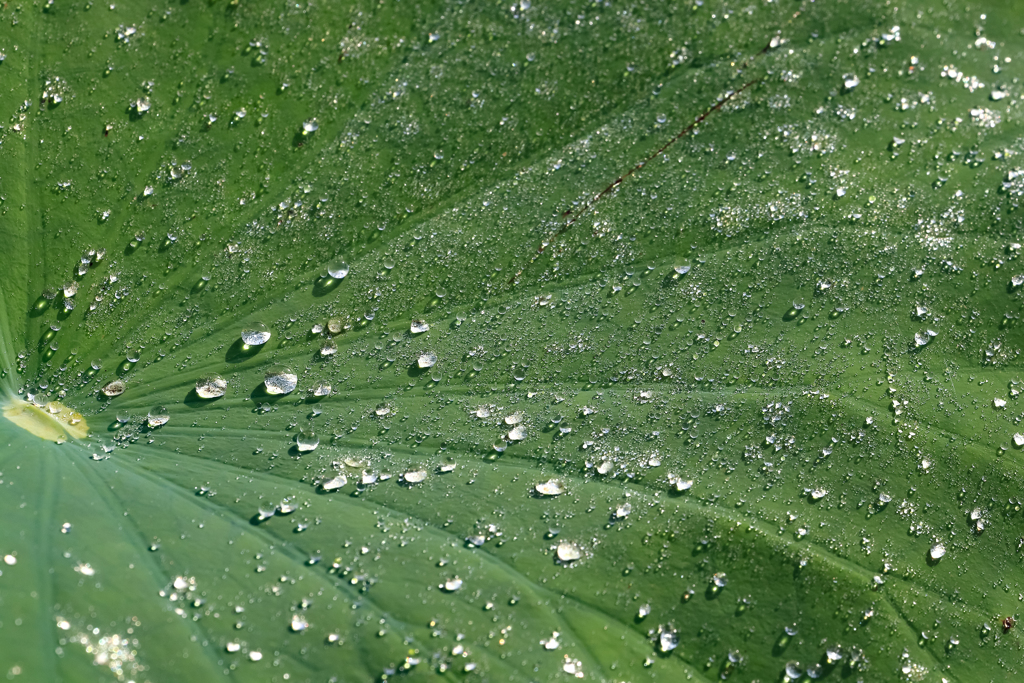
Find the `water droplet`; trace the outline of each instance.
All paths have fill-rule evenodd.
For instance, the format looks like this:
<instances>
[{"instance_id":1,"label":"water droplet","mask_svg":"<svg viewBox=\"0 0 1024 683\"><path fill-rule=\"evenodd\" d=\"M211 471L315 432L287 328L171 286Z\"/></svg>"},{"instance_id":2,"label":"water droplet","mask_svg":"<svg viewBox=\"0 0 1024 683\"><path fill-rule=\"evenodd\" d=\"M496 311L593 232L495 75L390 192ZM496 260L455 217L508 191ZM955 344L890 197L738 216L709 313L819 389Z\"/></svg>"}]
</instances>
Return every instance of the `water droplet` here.
<instances>
[{"instance_id":1,"label":"water droplet","mask_svg":"<svg viewBox=\"0 0 1024 683\"><path fill-rule=\"evenodd\" d=\"M259 346L265 344L271 338L271 333L267 326L261 322L257 322L250 327L242 330L241 337L243 343L249 346Z\"/></svg>"},{"instance_id":2,"label":"water droplet","mask_svg":"<svg viewBox=\"0 0 1024 683\"><path fill-rule=\"evenodd\" d=\"M296 437L297 450L300 452L307 452L315 450L319 443L319 438L311 429L301 428Z\"/></svg>"},{"instance_id":3,"label":"water droplet","mask_svg":"<svg viewBox=\"0 0 1024 683\"><path fill-rule=\"evenodd\" d=\"M155 406L148 412L147 419L147 423L150 428L156 428L165 424L169 421L170 417L169 411L163 406Z\"/></svg>"},{"instance_id":4,"label":"water droplet","mask_svg":"<svg viewBox=\"0 0 1024 683\"><path fill-rule=\"evenodd\" d=\"M430 329L429 325L425 320L416 319L411 322L410 329L411 334L418 334L426 332Z\"/></svg>"},{"instance_id":5,"label":"water droplet","mask_svg":"<svg viewBox=\"0 0 1024 683\"><path fill-rule=\"evenodd\" d=\"M507 435L507 441L517 442L525 439L527 435L525 428L522 426L517 426L509 431Z\"/></svg>"},{"instance_id":6,"label":"water droplet","mask_svg":"<svg viewBox=\"0 0 1024 683\"><path fill-rule=\"evenodd\" d=\"M280 366L276 366L266 372L264 382L266 393L274 395L288 394L296 388L297 382L297 377L291 369Z\"/></svg>"},{"instance_id":7,"label":"water droplet","mask_svg":"<svg viewBox=\"0 0 1024 683\"><path fill-rule=\"evenodd\" d=\"M426 470L416 470L407 472L402 475L403 481L409 484L417 484L423 482L427 476Z\"/></svg>"},{"instance_id":8,"label":"water droplet","mask_svg":"<svg viewBox=\"0 0 1024 683\"><path fill-rule=\"evenodd\" d=\"M326 339L321 345L320 352L319 350L320 355L326 357L336 355L338 348L337 343L332 339Z\"/></svg>"},{"instance_id":9,"label":"water droplet","mask_svg":"<svg viewBox=\"0 0 1024 683\"><path fill-rule=\"evenodd\" d=\"M213 374L204 377L197 381L195 387L196 394L201 398L208 399L222 397L226 393L227 381L219 375Z\"/></svg>"},{"instance_id":10,"label":"water droplet","mask_svg":"<svg viewBox=\"0 0 1024 683\"><path fill-rule=\"evenodd\" d=\"M563 541L558 544L556 551L558 559L563 562L573 562L580 559L582 555L581 549L574 543L566 541Z\"/></svg>"},{"instance_id":11,"label":"water droplet","mask_svg":"<svg viewBox=\"0 0 1024 683\"><path fill-rule=\"evenodd\" d=\"M545 482L542 482L535 485L535 492L543 496L558 496L565 492L565 489L561 481L557 479L552 479Z\"/></svg>"},{"instance_id":12,"label":"water droplet","mask_svg":"<svg viewBox=\"0 0 1024 683\"><path fill-rule=\"evenodd\" d=\"M432 367L437 363L437 356L431 352L425 352L420 354L417 360L417 364L419 368L424 369Z\"/></svg>"},{"instance_id":13,"label":"water droplet","mask_svg":"<svg viewBox=\"0 0 1024 683\"><path fill-rule=\"evenodd\" d=\"M326 492L335 491L347 485L347 476L340 474L332 478L324 481L320 485L321 489Z\"/></svg>"},{"instance_id":14,"label":"water droplet","mask_svg":"<svg viewBox=\"0 0 1024 683\"><path fill-rule=\"evenodd\" d=\"M313 389L313 395L319 397L325 396L329 396L332 392L332 385L325 383L320 383Z\"/></svg>"},{"instance_id":15,"label":"water droplet","mask_svg":"<svg viewBox=\"0 0 1024 683\"><path fill-rule=\"evenodd\" d=\"M291 619L290 626L291 631L298 633L304 631L308 628L309 624L306 618L300 614L294 614Z\"/></svg>"},{"instance_id":16,"label":"water droplet","mask_svg":"<svg viewBox=\"0 0 1024 683\"><path fill-rule=\"evenodd\" d=\"M341 260L337 260L330 263L327 268L329 276L335 279L344 279L349 274L350 269L347 263Z\"/></svg>"},{"instance_id":17,"label":"water droplet","mask_svg":"<svg viewBox=\"0 0 1024 683\"><path fill-rule=\"evenodd\" d=\"M946 551L944 544L940 542L932 546L929 551L929 555L932 560L937 561L945 555Z\"/></svg>"},{"instance_id":18,"label":"water droplet","mask_svg":"<svg viewBox=\"0 0 1024 683\"><path fill-rule=\"evenodd\" d=\"M677 631L675 629L667 628L662 630L659 636L659 647L662 653L666 653L675 649L679 643L679 639Z\"/></svg>"},{"instance_id":19,"label":"water droplet","mask_svg":"<svg viewBox=\"0 0 1024 683\"><path fill-rule=\"evenodd\" d=\"M460 589L463 585L463 581L459 577L455 577L445 581L445 583L441 585L442 589L447 592L454 592Z\"/></svg>"},{"instance_id":20,"label":"water droplet","mask_svg":"<svg viewBox=\"0 0 1024 683\"><path fill-rule=\"evenodd\" d=\"M120 380L114 380L106 384L102 389L102 393L109 397L117 396L123 393L126 389L125 383Z\"/></svg>"}]
</instances>

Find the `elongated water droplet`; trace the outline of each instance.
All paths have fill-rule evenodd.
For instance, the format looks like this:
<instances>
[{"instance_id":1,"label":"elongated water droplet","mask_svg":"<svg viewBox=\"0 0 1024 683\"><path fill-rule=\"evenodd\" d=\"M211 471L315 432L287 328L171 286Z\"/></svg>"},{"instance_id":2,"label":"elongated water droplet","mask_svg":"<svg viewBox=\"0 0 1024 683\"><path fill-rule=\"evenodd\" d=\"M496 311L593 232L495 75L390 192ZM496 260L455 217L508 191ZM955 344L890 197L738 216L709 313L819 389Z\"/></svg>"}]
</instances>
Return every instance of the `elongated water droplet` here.
<instances>
[{"instance_id":1,"label":"elongated water droplet","mask_svg":"<svg viewBox=\"0 0 1024 683\"><path fill-rule=\"evenodd\" d=\"M124 382L120 380L114 380L106 384L102 389L102 393L109 397L117 396L123 393L126 389Z\"/></svg>"}]
</instances>

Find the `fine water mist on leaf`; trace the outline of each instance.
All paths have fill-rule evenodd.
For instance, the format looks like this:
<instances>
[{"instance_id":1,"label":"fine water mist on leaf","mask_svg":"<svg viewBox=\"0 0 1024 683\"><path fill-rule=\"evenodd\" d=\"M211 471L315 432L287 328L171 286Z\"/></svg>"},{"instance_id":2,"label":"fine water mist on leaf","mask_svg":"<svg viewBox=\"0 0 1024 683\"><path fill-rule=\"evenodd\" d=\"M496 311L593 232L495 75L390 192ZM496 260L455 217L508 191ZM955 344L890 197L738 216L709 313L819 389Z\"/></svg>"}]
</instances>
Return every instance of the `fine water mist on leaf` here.
<instances>
[{"instance_id":1,"label":"fine water mist on leaf","mask_svg":"<svg viewBox=\"0 0 1024 683\"><path fill-rule=\"evenodd\" d=\"M0 6L0 254L0 444L0 672L21 681L662 680L1011 681L1020 669L1022 386L1022 74L1024 43L1013 3L721 3L627 5L568 1L501 5L186 3L162 7L51 3Z\"/></svg>"}]
</instances>

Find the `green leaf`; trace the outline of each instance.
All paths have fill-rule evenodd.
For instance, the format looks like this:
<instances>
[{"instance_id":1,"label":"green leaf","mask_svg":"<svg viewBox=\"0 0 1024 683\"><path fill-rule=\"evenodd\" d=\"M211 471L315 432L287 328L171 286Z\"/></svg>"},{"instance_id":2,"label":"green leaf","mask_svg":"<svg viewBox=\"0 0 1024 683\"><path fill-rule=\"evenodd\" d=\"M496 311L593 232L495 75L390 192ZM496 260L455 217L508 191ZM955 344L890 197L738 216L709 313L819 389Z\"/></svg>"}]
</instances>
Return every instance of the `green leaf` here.
<instances>
[{"instance_id":1,"label":"green leaf","mask_svg":"<svg viewBox=\"0 0 1024 683\"><path fill-rule=\"evenodd\" d=\"M0 460L0 668L13 681L295 681L417 679L544 680L1010 680L1020 671L1021 526L1021 218L1021 44L1015 4L766 2L623 5L608 3L241 3L236 0L154 8L57 2L0 8L0 107L0 383L4 389ZM245 344L242 332L268 330L264 345Z\"/></svg>"}]
</instances>

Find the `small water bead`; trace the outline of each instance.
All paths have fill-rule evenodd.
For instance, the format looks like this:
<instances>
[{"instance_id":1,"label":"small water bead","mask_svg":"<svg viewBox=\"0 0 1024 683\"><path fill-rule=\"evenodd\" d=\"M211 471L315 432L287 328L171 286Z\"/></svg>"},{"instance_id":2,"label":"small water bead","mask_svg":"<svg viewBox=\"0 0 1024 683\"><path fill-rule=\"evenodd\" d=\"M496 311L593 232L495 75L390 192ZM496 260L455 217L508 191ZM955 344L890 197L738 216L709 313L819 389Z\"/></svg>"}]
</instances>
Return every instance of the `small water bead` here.
<instances>
[{"instance_id":1,"label":"small water bead","mask_svg":"<svg viewBox=\"0 0 1024 683\"><path fill-rule=\"evenodd\" d=\"M281 395L290 393L297 387L297 376L291 369L280 366L276 366L266 372L264 382L265 388L267 393L273 395Z\"/></svg>"},{"instance_id":2,"label":"small water bead","mask_svg":"<svg viewBox=\"0 0 1024 683\"><path fill-rule=\"evenodd\" d=\"M520 424L523 420L524 415L520 412L516 412L505 417L504 421L506 424L511 426Z\"/></svg>"},{"instance_id":3,"label":"small water bead","mask_svg":"<svg viewBox=\"0 0 1024 683\"><path fill-rule=\"evenodd\" d=\"M317 131L319 127L318 121L314 118L303 122L302 127L303 135L308 135L313 133Z\"/></svg>"},{"instance_id":4,"label":"small water bead","mask_svg":"<svg viewBox=\"0 0 1024 683\"><path fill-rule=\"evenodd\" d=\"M296 437L296 445L299 452L307 452L315 450L319 444L319 437L311 429L301 428Z\"/></svg>"},{"instance_id":5,"label":"small water bead","mask_svg":"<svg viewBox=\"0 0 1024 683\"><path fill-rule=\"evenodd\" d=\"M138 350L129 350L126 355L126 360L130 363L137 363L140 359L142 353Z\"/></svg>"},{"instance_id":6,"label":"small water bead","mask_svg":"<svg viewBox=\"0 0 1024 683\"><path fill-rule=\"evenodd\" d=\"M930 548L929 553L930 558L934 561L938 561L945 555L946 551L944 544L940 542L941 543L937 543Z\"/></svg>"},{"instance_id":7,"label":"small water bead","mask_svg":"<svg viewBox=\"0 0 1024 683\"><path fill-rule=\"evenodd\" d=\"M249 651L248 656L251 662L256 662L261 661L263 657L262 653L259 650Z\"/></svg>"},{"instance_id":8,"label":"small water bead","mask_svg":"<svg viewBox=\"0 0 1024 683\"><path fill-rule=\"evenodd\" d=\"M411 322L410 329L411 334L418 334L423 333L429 331L430 327L426 321L418 319L416 319Z\"/></svg>"},{"instance_id":9,"label":"small water bead","mask_svg":"<svg viewBox=\"0 0 1024 683\"><path fill-rule=\"evenodd\" d=\"M127 411L119 411L116 415L116 419L118 423L124 424L128 423L131 419L131 414Z\"/></svg>"},{"instance_id":10,"label":"small water bead","mask_svg":"<svg viewBox=\"0 0 1024 683\"><path fill-rule=\"evenodd\" d=\"M236 642L228 642L225 646L225 650L229 653L235 653L241 651L241 645Z\"/></svg>"},{"instance_id":11,"label":"small water bead","mask_svg":"<svg viewBox=\"0 0 1024 683\"><path fill-rule=\"evenodd\" d=\"M221 375L213 374L204 377L197 381L195 387L196 394L201 398L205 399L218 398L224 396L227 386L227 382Z\"/></svg>"},{"instance_id":12,"label":"small water bead","mask_svg":"<svg viewBox=\"0 0 1024 683\"><path fill-rule=\"evenodd\" d=\"M690 272L692 266L688 262L683 264L677 265L673 268L678 277L679 276L684 276Z\"/></svg>"},{"instance_id":13,"label":"small water bead","mask_svg":"<svg viewBox=\"0 0 1024 683\"><path fill-rule=\"evenodd\" d=\"M803 677L803 669L798 661L791 660L785 664L785 676L792 681L796 681Z\"/></svg>"},{"instance_id":14,"label":"small water bead","mask_svg":"<svg viewBox=\"0 0 1024 683\"><path fill-rule=\"evenodd\" d=\"M463 584L463 580L457 577L453 577L455 578L449 579L439 586L446 592L454 592L462 588Z\"/></svg>"},{"instance_id":15,"label":"small water bead","mask_svg":"<svg viewBox=\"0 0 1024 683\"><path fill-rule=\"evenodd\" d=\"M1013 441L1015 446L1019 448L1024 446L1024 433L1015 433L1013 436Z\"/></svg>"},{"instance_id":16,"label":"small water bead","mask_svg":"<svg viewBox=\"0 0 1024 683\"><path fill-rule=\"evenodd\" d=\"M712 583L714 587L720 589L726 587L728 580L725 572L716 572L712 577Z\"/></svg>"},{"instance_id":17,"label":"small water bead","mask_svg":"<svg viewBox=\"0 0 1024 683\"><path fill-rule=\"evenodd\" d=\"M344 327L343 321L339 318L330 318L327 323L327 330L331 335L335 335L339 334L343 331ZM323 328L321 326L319 330L313 330L317 333L321 332Z\"/></svg>"},{"instance_id":18,"label":"small water bead","mask_svg":"<svg viewBox=\"0 0 1024 683\"><path fill-rule=\"evenodd\" d=\"M126 390L126 386L122 380L113 380L104 386L101 391L106 397L113 397L122 394Z\"/></svg>"},{"instance_id":19,"label":"small water bead","mask_svg":"<svg viewBox=\"0 0 1024 683\"><path fill-rule=\"evenodd\" d=\"M327 270L330 277L340 280L345 278L349 274L350 270L349 266L345 261L339 260L332 261L327 267Z\"/></svg>"},{"instance_id":20,"label":"small water bead","mask_svg":"<svg viewBox=\"0 0 1024 683\"><path fill-rule=\"evenodd\" d=\"M90 366L92 369L97 371L101 369L102 367L102 361L99 359L95 359L91 362Z\"/></svg>"},{"instance_id":21,"label":"small water bead","mask_svg":"<svg viewBox=\"0 0 1024 683\"><path fill-rule=\"evenodd\" d=\"M420 354L417 360L417 364L420 369L424 369L432 367L437 363L437 356L431 352L425 352Z\"/></svg>"},{"instance_id":22,"label":"small water bead","mask_svg":"<svg viewBox=\"0 0 1024 683\"><path fill-rule=\"evenodd\" d=\"M63 286L63 293L65 297L72 297L76 295L78 290L78 283L74 281L66 281Z\"/></svg>"},{"instance_id":23,"label":"small water bead","mask_svg":"<svg viewBox=\"0 0 1024 683\"><path fill-rule=\"evenodd\" d=\"M266 343L271 337L271 333L269 329L265 324L258 322L249 327L242 330L241 337L243 343L249 346L260 346Z\"/></svg>"},{"instance_id":24,"label":"small water bead","mask_svg":"<svg viewBox=\"0 0 1024 683\"><path fill-rule=\"evenodd\" d=\"M527 434L526 429L522 426L517 426L509 431L506 437L508 441L513 442L517 442L525 440Z\"/></svg>"},{"instance_id":25,"label":"small water bead","mask_svg":"<svg viewBox=\"0 0 1024 683\"><path fill-rule=\"evenodd\" d=\"M566 541L563 541L558 544L556 551L557 556L560 561L568 563L578 560L582 557L582 550L574 543Z\"/></svg>"},{"instance_id":26,"label":"small water bead","mask_svg":"<svg viewBox=\"0 0 1024 683\"><path fill-rule=\"evenodd\" d=\"M325 383L319 383L313 390L313 395L318 397L329 396L332 392L332 385Z\"/></svg>"},{"instance_id":27,"label":"small water bead","mask_svg":"<svg viewBox=\"0 0 1024 683\"><path fill-rule=\"evenodd\" d=\"M150 428L157 428L167 423L171 417L166 407L162 406L155 406L148 412L147 419L147 423Z\"/></svg>"},{"instance_id":28,"label":"small water bead","mask_svg":"<svg viewBox=\"0 0 1024 683\"><path fill-rule=\"evenodd\" d=\"M792 637L797 635L799 631L795 623L791 625L784 626L784 631L787 636Z\"/></svg>"},{"instance_id":29,"label":"small water bead","mask_svg":"<svg viewBox=\"0 0 1024 683\"><path fill-rule=\"evenodd\" d=\"M804 298L798 298L793 300L792 306L794 310L799 311L803 310L806 304Z\"/></svg>"}]
</instances>

